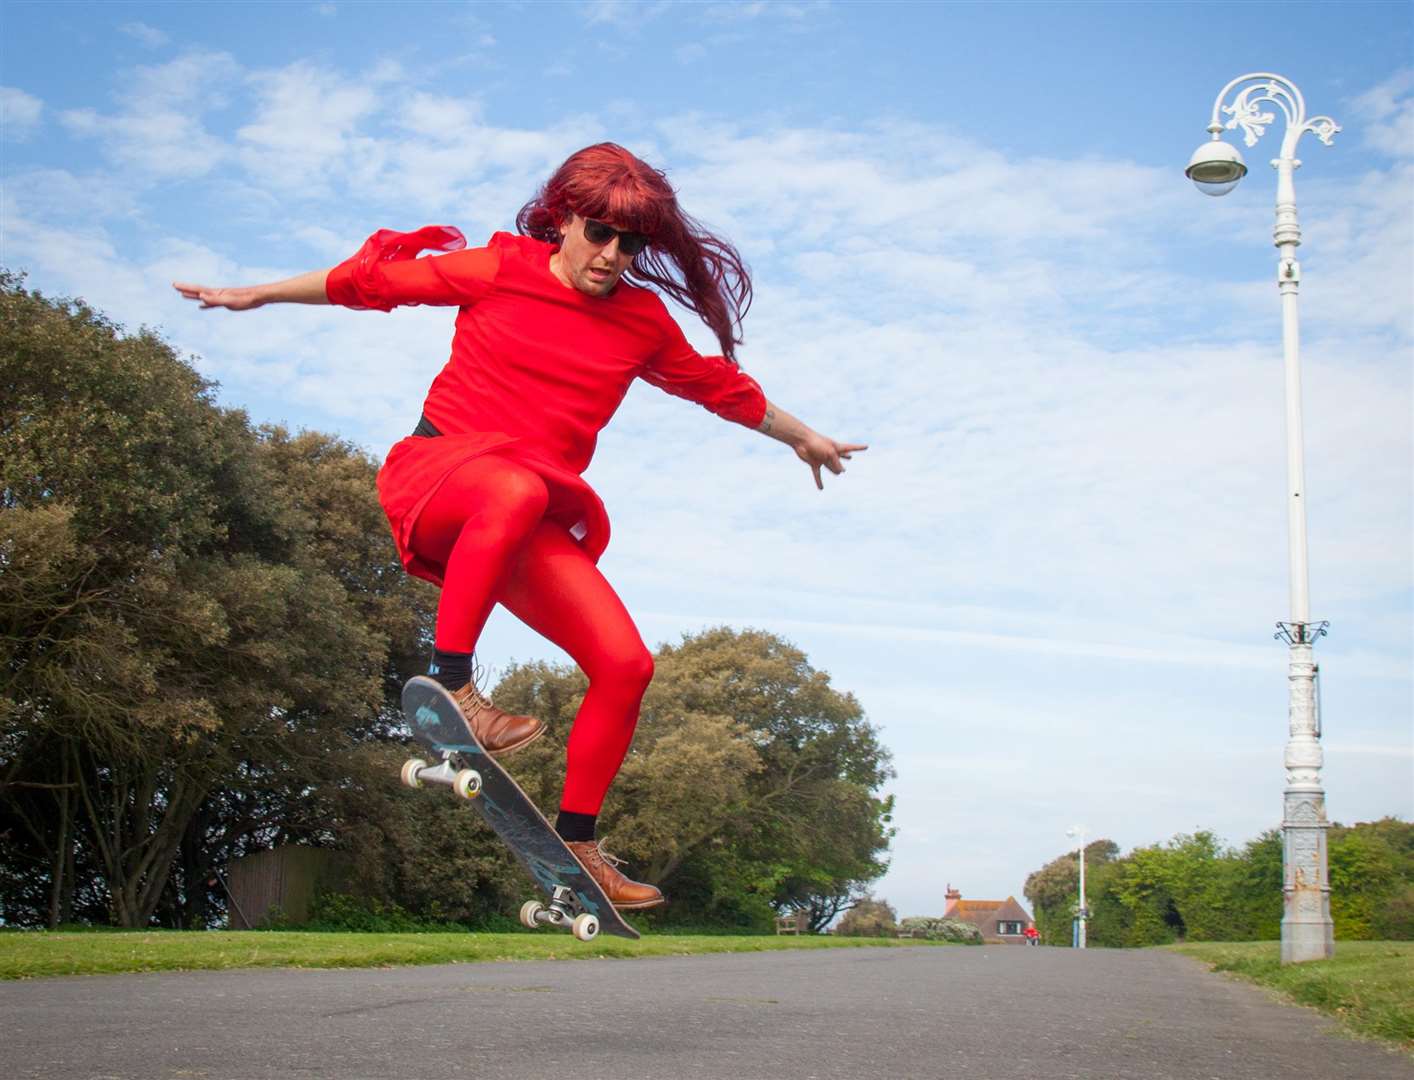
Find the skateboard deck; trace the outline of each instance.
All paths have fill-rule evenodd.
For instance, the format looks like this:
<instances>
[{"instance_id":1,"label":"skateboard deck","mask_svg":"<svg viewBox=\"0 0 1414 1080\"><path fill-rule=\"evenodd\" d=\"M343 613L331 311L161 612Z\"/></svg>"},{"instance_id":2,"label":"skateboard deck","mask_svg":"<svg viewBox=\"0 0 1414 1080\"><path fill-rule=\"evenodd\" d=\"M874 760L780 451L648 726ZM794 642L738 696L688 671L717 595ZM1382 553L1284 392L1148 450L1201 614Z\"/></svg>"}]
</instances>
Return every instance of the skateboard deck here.
<instances>
[{"instance_id":1,"label":"skateboard deck","mask_svg":"<svg viewBox=\"0 0 1414 1080\"><path fill-rule=\"evenodd\" d=\"M438 764L430 765L413 758L403 766L403 780L413 787L429 781L449 784L469 801L509 848L528 875L549 899L549 903L529 902L521 910L521 922L528 926L550 924L573 929L576 937L587 941L600 931L635 940L640 936L616 911L598 884L582 867L533 802L506 771L474 738L456 702L438 682L425 676L415 676L404 685L401 700L403 711L415 738L438 756Z\"/></svg>"}]
</instances>

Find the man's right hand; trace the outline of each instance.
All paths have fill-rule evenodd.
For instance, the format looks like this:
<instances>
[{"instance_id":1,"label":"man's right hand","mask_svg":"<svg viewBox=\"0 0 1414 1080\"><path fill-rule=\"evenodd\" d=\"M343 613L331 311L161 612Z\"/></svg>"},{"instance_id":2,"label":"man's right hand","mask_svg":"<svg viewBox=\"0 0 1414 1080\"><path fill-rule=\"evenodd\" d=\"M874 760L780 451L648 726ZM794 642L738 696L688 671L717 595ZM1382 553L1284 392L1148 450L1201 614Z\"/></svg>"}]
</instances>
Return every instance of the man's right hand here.
<instances>
[{"instance_id":1,"label":"man's right hand","mask_svg":"<svg viewBox=\"0 0 1414 1080\"><path fill-rule=\"evenodd\" d=\"M260 286L225 288L214 288L192 284L173 283L173 287L179 291L185 299L200 301L201 308L224 308L235 311L254 309L267 302L260 294Z\"/></svg>"}]
</instances>

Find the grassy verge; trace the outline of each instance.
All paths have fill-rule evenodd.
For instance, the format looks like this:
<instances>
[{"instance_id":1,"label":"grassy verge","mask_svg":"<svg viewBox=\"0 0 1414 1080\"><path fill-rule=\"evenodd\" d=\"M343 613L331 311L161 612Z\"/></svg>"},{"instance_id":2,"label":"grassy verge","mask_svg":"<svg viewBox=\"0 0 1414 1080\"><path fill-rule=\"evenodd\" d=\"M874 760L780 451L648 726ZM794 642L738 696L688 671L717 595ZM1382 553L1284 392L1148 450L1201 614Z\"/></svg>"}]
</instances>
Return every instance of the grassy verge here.
<instances>
[{"instance_id":1,"label":"grassy verge","mask_svg":"<svg viewBox=\"0 0 1414 1080\"><path fill-rule=\"evenodd\" d=\"M76 932L0 931L0 979L21 979L47 976L264 967L328 968L381 967L417 964L682 955L715 952L753 952L795 949L870 947L926 947L934 943L918 940L875 939L802 936L651 935L636 942L601 935L590 943L579 943L566 933L372 933L117 931Z\"/></svg>"},{"instance_id":2,"label":"grassy verge","mask_svg":"<svg viewBox=\"0 0 1414 1080\"><path fill-rule=\"evenodd\" d=\"M1293 1000L1334 1016L1355 1033L1393 1041L1407 1051L1414 1051L1414 942L1339 942L1331 959L1283 966L1280 962L1280 948L1278 942L1196 943L1168 947L1207 963L1215 970L1228 972L1277 991Z\"/></svg>"}]
</instances>

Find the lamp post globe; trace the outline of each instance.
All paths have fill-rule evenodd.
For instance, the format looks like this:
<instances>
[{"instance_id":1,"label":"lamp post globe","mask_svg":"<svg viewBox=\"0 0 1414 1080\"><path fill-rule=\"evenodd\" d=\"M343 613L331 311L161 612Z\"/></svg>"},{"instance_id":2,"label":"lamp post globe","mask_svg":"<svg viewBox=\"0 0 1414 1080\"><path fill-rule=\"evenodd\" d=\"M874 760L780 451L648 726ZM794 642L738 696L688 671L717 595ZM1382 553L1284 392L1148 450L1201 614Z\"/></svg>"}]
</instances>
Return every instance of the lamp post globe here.
<instances>
[{"instance_id":1,"label":"lamp post globe","mask_svg":"<svg viewBox=\"0 0 1414 1080\"><path fill-rule=\"evenodd\" d=\"M1233 190L1247 172L1247 168L1239 151L1214 135L1213 140L1202 144L1193 154L1185 172L1199 190L1208 196L1222 196Z\"/></svg>"}]
</instances>

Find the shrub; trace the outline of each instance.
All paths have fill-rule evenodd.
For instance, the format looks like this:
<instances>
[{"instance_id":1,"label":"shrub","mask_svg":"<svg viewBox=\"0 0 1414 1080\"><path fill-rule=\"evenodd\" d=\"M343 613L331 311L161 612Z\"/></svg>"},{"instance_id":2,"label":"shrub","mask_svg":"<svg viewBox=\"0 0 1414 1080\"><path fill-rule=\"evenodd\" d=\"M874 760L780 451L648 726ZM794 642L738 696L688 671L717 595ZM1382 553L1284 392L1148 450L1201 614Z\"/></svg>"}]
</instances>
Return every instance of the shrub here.
<instances>
[{"instance_id":1,"label":"shrub","mask_svg":"<svg viewBox=\"0 0 1414 1080\"><path fill-rule=\"evenodd\" d=\"M970 945L980 945L984 943L981 931L971 924L957 920L933 917L907 917L899 925L899 929L913 932L914 936L921 936L929 940L941 940Z\"/></svg>"},{"instance_id":2,"label":"shrub","mask_svg":"<svg viewBox=\"0 0 1414 1080\"><path fill-rule=\"evenodd\" d=\"M867 898L860 901L844 915L833 931L840 936L881 937L893 936L897 926L896 914L890 905L885 901Z\"/></svg>"},{"instance_id":3,"label":"shrub","mask_svg":"<svg viewBox=\"0 0 1414 1080\"><path fill-rule=\"evenodd\" d=\"M312 903L308 923L293 927L277 910L268 921L265 928L323 932L397 933L422 932L466 932L468 927L445 918L434 903L427 916L414 915L395 903L331 892L317 893Z\"/></svg>"}]
</instances>

